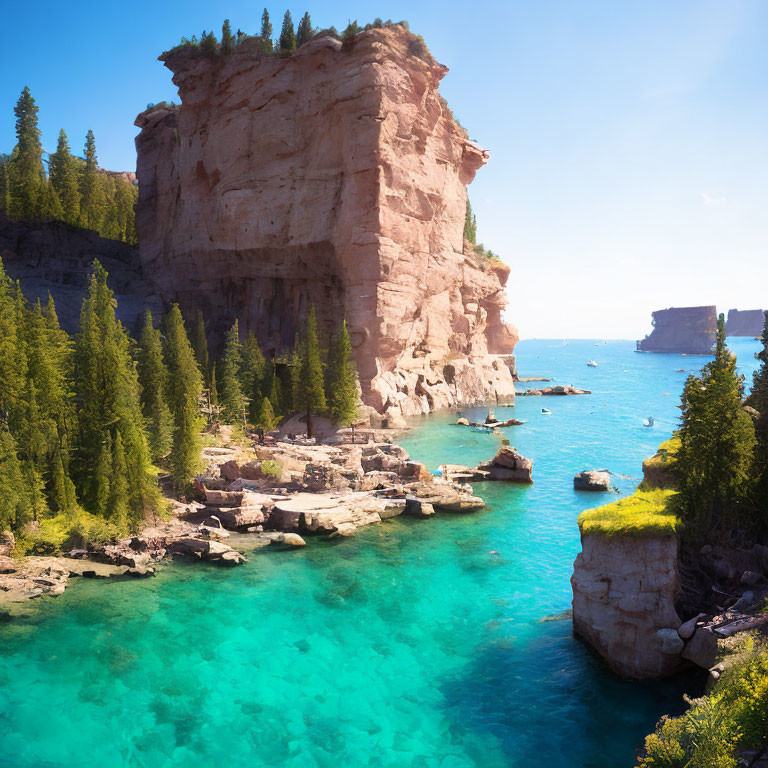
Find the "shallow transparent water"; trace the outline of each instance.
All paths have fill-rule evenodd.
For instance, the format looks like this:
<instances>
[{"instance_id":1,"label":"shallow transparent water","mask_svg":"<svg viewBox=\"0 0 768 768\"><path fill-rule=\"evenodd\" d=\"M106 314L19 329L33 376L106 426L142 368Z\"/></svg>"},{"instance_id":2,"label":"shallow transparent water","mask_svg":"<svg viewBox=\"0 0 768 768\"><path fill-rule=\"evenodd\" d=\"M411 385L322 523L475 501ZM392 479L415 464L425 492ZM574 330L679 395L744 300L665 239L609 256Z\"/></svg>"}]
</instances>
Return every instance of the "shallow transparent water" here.
<instances>
[{"instance_id":1,"label":"shallow transparent water","mask_svg":"<svg viewBox=\"0 0 768 768\"><path fill-rule=\"evenodd\" d=\"M441 515L427 521L395 520L338 543L314 541L302 552L255 553L247 565L233 570L178 564L163 569L155 580L106 584L81 580L59 598L44 600L34 617L0 628L0 767L102 768L185 766L363 766L459 768L544 765L597 767L632 766L634 750L661 713L680 708L682 691L696 681L638 685L617 681L571 635L569 621L539 621L569 607L571 564L579 546L575 517L600 498L572 491L572 475L583 469L604 467L632 477L617 480L625 492L636 484L640 463L673 428L683 375L674 369L699 367L703 359L634 354L628 341L596 347L590 342L527 341L517 348L521 375L553 375L556 381L594 389L592 397L519 398L517 408L496 410L528 421L508 431L516 448L535 459L534 486L476 485L491 509L469 516ZM433 465L445 461L472 463L495 453L496 438L451 425L452 416L426 418L406 443L413 456ZM746 370L753 371L755 341L733 343ZM643 428L641 421L652 414L657 420L655 429ZM584 365L590 357L601 363L596 370ZM555 413L543 417L542 405Z\"/></svg>"}]
</instances>

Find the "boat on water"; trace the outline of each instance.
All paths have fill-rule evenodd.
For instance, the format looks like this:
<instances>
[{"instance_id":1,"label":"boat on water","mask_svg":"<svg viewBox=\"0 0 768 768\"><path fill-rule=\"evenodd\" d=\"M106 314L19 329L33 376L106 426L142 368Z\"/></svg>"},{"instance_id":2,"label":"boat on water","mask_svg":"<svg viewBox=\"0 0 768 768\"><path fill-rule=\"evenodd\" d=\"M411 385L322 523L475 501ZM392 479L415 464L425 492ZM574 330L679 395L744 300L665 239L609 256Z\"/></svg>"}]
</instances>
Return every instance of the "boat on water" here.
<instances>
[{"instance_id":1,"label":"boat on water","mask_svg":"<svg viewBox=\"0 0 768 768\"><path fill-rule=\"evenodd\" d=\"M587 365L591 367L598 367L598 363L596 361L592 360L588 361Z\"/></svg>"},{"instance_id":2,"label":"boat on water","mask_svg":"<svg viewBox=\"0 0 768 768\"><path fill-rule=\"evenodd\" d=\"M547 415L552 415L552 411L550 409L546 408L542 408L541 411L542 414Z\"/></svg>"},{"instance_id":3,"label":"boat on water","mask_svg":"<svg viewBox=\"0 0 768 768\"><path fill-rule=\"evenodd\" d=\"M653 427L655 422L655 421L653 416L649 416L648 418L643 420L643 425L647 427Z\"/></svg>"}]
</instances>

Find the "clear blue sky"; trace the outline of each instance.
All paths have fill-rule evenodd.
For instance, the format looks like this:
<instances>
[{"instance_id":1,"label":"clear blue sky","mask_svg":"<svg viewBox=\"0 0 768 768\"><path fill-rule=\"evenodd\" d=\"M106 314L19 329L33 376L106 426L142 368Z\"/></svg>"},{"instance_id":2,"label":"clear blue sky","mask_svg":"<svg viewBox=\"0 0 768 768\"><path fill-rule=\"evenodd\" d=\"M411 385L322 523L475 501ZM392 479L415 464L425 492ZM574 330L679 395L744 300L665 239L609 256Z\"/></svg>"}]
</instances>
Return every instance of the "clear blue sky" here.
<instances>
[{"instance_id":1,"label":"clear blue sky","mask_svg":"<svg viewBox=\"0 0 768 768\"><path fill-rule=\"evenodd\" d=\"M764 0L558 0L448 2L322 1L290 7L295 21L308 9L316 26L343 26L355 17L362 25L376 17L409 20L412 30L423 35L436 58L451 68L440 89L472 136L492 154L469 191L479 219L479 237L511 265L509 318L517 323L524 337L638 337L648 330L651 309L704 303L751 308L768 306L768 2ZM64 126L78 151L89 127L95 131L101 166L112 169L134 169L133 119L148 103L176 97L169 73L155 57L182 37L220 26L224 17L248 33L259 31L261 3L184 0L61 3L29 1L6 6L0 60L0 151L13 146L13 104L27 83L39 105L45 149L54 149L58 129ZM268 6L277 30L286 6Z\"/></svg>"}]
</instances>

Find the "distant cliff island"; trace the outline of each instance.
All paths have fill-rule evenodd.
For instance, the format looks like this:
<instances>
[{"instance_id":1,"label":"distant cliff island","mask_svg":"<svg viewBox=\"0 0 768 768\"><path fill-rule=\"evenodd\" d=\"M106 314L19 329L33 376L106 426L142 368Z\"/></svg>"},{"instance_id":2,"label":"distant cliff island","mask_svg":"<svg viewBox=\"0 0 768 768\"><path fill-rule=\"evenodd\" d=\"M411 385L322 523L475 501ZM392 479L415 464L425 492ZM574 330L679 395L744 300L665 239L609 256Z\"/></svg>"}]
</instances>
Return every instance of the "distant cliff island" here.
<instances>
[{"instance_id":1,"label":"distant cliff island","mask_svg":"<svg viewBox=\"0 0 768 768\"><path fill-rule=\"evenodd\" d=\"M708 355L712 352L717 326L716 306L699 306L699 307L669 308L653 312L653 332L637 343L637 350L645 352L700 354Z\"/></svg>"},{"instance_id":2,"label":"distant cliff island","mask_svg":"<svg viewBox=\"0 0 768 768\"><path fill-rule=\"evenodd\" d=\"M758 337L762 333L764 321L764 313L763 309L746 310L730 309L727 318L726 331L728 336L737 336Z\"/></svg>"}]
</instances>

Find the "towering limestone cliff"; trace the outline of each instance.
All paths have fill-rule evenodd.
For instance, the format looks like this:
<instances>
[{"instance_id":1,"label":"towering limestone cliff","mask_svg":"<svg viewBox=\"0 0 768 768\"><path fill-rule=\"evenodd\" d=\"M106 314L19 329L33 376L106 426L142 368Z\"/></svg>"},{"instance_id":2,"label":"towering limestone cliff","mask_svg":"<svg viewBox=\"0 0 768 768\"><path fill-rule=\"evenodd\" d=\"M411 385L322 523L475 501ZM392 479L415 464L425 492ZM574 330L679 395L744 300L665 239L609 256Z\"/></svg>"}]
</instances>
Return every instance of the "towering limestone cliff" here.
<instances>
[{"instance_id":1,"label":"towering limestone cliff","mask_svg":"<svg viewBox=\"0 0 768 768\"><path fill-rule=\"evenodd\" d=\"M653 332L637 343L637 351L652 352L698 354L711 354L715 339L717 320L716 306L702 306L698 307L670 308L653 312Z\"/></svg>"},{"instance_id":2,"label":"towering limestone cliff","mask_svg":"<svg viewBox=\"0 0 768 768\"><path fill-rule=\"evenodd\" d=\"M762 334L764 322L764 311L760 309L750 310L746 310L730 309L727 317L726 332L728 336L748 336L757 337Z\"/></svg>"},{"instance_id":3,"label":"towering limestone cliff","mask_svg":"<svg viewBox=\"0 0 768 768\"><path fill-rule=\"evenodd\" d=\"M318 36L289 57L265 56L243 44L227 55L211 59L184 48L162 57L180 91L181 107L158 107L139 114L137 226L142 264L167 299L178 300L186 314L201 306L216 337L237 318L242 328L254 330L265 350L279 354L292 348L296 331L314 302L321 325L329 333L347 316L365 402L390 416L412 415L464 401L512 401L514 392L511 355L518 337L514 328L502 322L508 266L465 251L463 233L467 188L488 154L466 137L437 90L447 69L434 61L419 39L400 26L366 31L343 43L329 35Z\"/></svg>"}]
</instances>

